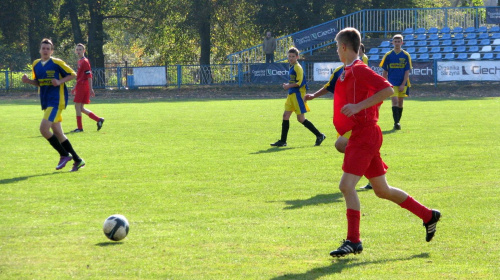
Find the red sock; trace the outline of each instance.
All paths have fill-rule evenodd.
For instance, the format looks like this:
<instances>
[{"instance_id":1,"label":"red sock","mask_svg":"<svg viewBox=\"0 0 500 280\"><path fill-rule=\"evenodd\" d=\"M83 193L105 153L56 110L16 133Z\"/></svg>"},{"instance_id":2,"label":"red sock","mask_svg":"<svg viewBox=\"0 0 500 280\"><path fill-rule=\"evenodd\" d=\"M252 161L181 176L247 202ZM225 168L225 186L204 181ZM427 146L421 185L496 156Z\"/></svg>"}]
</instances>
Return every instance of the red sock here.
<instances>
[{"instance_id":1,"label":"red sock","mask_svg":"<svg viewBox=\"0 0 500 280\"><path fill-rule=\"evenodd\" d=\"M93 120L97 122L100 120L100 117L96 116L92 111L88 116Z\"/></svg>"},{"instance_id":2,"label":"red sock","mask_svg":"<svg viewBox=\"0 0 500 280\"><path fill-rule=\"evenodd\" d=\"M360 211L355 210L351 209L347 209L347 215L346 213L348 223L348 227L347 240L352 241L350 242L356 243L360 242Z\"/></svg>"},{"instance_id":3,"label":"red sock","mask_svg":"<svg viewBox=\"0 0 500 280\"><path fill-rule=\"evenodd\" d=\"M76 117L77 121L77 125L78 129L82 130L83 128L82 121L82 117L80 116L78 116Z\"/></svg>"},{"instance_id":4,"label":"red sock","mask_svg":"<svg viewBox=\"0 0 500 280\"><path fill-rule=\"evenodd\" d=\"M414 214L423 220L425 223L429 221L432 217L432 210L419 203L419 202L415 200L410 196L408 196L406 200L399 204L402 208L406 209Z\"/></svg>"}]
</instances>

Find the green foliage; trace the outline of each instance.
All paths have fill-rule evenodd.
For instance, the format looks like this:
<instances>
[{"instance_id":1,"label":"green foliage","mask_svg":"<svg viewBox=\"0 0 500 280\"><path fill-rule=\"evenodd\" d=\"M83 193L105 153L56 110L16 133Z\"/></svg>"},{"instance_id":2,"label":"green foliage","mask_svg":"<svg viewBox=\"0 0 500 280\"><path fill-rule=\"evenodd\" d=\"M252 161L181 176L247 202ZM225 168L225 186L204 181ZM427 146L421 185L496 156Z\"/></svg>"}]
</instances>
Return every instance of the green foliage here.
<instances>
[{"instance_id":1,"label":"green foliage","mask_svg":"<svg viewBox=\"0 0 500 280\"><path fill-rule=\"evenodd\" d=\"M421 220L395 204L377 198L372 191L358 191L362 207L361 232L365 248L362 254L333 261L328 254L346 236L345 204L338 187L343 156L334 150L335 133L331 125L332 101L326 98L311 101L308 117L328 137L321 147L314 147L314 136L298 122L291 122L288 148L279 149L268 146L279 137L283 100L165 100L125 99L105 100L97 98L87 107L107 120L102 130L96 133L95 122L84 116L84 133L67 134L75 149L88 165L76 173L54 170L59 157L37 130L42 115L37 100L3 100L0 104L0 131L4 132L0 149L0 217L0 278L9 279L358 279L495 279L500 272L496 260L500 252L498 201L500 194L498 137L500 112L498 98L466 99L406 99L402 130L392 133L390 101L382 105L380 126L385 133L381 152L385 162L390 166L387 177L391 185L402 188L425 205L441 210L443 216L433 242L426 243ZM116 213L124 214L130 222L130 235L122 242L109 242L100 229L106 217ZM76 127L74 108L70 105L63 115L65 132ZM357 187L367 183L363 178Z\"/></svg>"}]
</instances>

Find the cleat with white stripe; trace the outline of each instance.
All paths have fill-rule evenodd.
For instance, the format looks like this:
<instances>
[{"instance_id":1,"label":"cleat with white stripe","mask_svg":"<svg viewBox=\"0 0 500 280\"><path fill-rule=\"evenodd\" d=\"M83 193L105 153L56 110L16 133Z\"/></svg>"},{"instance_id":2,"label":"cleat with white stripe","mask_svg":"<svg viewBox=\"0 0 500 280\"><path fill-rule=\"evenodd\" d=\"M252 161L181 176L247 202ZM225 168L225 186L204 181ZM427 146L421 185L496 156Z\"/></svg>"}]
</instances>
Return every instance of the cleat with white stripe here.
<instances>
[{"instance_id":1,"label":"cleat with white stripe","mask_svg":"<svg viewBox=\"0 0 500 280\"><path fill-rule=\"evenodd\" d=\"M329 253L333 257L341 257L345 256L349 254L358 254L362 252L363 250L362 244L361 240L359 243L354 243L348 240L343 240L341 246L336 250Z\"/></svg>"},{"instance_id":2,"label":"cleat with white stripe","mask_svg":"<svg viewBox=\"0 0 500 280\"><path fill-rule=\"evenodd\" d=\"M431 241L436 231L436 226L441 216L441 213L437 210L432 210L432 217L430 221L426 223L423 223L426 229L426 241L429 242Z\"/></svg>"}]
</instances>

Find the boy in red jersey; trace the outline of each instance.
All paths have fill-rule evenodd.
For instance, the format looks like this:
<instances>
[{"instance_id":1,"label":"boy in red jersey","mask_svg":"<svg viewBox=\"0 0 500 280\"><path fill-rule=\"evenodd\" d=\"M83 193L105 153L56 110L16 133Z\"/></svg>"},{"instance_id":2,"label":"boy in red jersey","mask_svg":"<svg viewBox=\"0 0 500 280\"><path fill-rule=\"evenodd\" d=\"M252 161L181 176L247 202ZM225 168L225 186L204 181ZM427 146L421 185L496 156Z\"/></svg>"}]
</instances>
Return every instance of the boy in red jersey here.
<instances>
[{"instance_id":1,"label":"boy in red jersey","mask_svg":"<svg viewBox=\"0 0 500 280\"><path fill-rule=\"evenodd\" d=\"M37 86L40 97L41 106L44 111L44 116L40 125L40 131L42 135L60 155L60 160L55 170L63 169L69 161L74 160L72 171L78 171L81 167L85 166L85 161L76 154L69 140L64 133L61 125L62 119L62 110L66 109L68 98L68 92L65 83L75 78L75 73L64 61L51 57L54 49L52 41L48 39L43 39L40 46L40 52L41 58L34 61L32 67L32 71L33 79L29 79L26 75L23 75L22 82Z\"/></svg>"},{"instance_id":2,"label":"boy in red jersey","mask_svg":"<svg viewBox=\"0 0 500 280\"><path fill-rule=\"evenodd\" d=\"M97 122L97 131L101 130L104 120L104 119L97 116L92 112L84 107L84 104L90 104L90 96L95 97L95 94L92 85L92 74L90 64L88 60L85 56L85 47L82 43L78 43L75 49L75 53L79 56L77 75L77 82L74 88L71 92L74 97L75 106L77 123L77 129L73 130L73 132L83 132L82 117L82 112L88 116L92 119Z\"/></svg>"},{"instance_id":3,"label":"boy in red jersey","mask_svg":"<svg viewBox=\"0 0 500 280\"><path fill-rule=\"evenodd\" d=\"M430 242L436 232L436 225L441 215L439 211L429 209L418 202L402 190L389 186L385 177L387 166L380 157L380 148L382 144L382 134L380 128L377 124L378 118L378 108L384 100L393 94L392 85L359 60L358 54L361 38L359 31L353 28L345 28L336 35L337 49L340 59L345 64L344 71L336 82L334 97L334 115L333 122L338 133L342 135L348 131L352 130L345 152L342 168L344 172L340 181L339 187L345 199L347 209L346 213L348 226L347 237L338 249L329 253L333 257L341 257L351 253L356 254L361 253L363 249L360 237L360 202L355 187L362 175L368 178L376 195L381 198L389 200L408 210L423 220L426 231L426 241Z\"/></svg>"}]
</instances>

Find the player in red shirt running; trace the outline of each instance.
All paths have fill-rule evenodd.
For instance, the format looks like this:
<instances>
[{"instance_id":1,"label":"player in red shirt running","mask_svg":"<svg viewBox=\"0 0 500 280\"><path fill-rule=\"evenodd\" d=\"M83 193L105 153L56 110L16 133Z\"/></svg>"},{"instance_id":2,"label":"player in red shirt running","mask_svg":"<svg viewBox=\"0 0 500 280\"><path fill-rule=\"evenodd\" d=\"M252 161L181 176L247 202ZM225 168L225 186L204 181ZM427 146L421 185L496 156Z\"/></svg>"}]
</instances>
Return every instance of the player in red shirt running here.
<instances>
[{"instance_id":1,"label":"player in red shirt running","mask_svg":"<svg viewBox=\"0 0 500 280\"><path fill-rule=\"evenodd\" d=\"M382 134L380 128L377 124L378 118L378 108L384 100L393 94L392 85L373 71L359 59L358 54L361 38L359 31L353 28L345 28L336 35L337 49L340 59L345 64L344 71L338 79L336 83L334 95L334 116L333 121L336 129L340 135L352 130L346 149L342 168L344 172L340 182L339 187L345 199L347 211L346 215L348 224L347 237L339 248L329 253L333 257L341 257L352 253L356 254L361 253L363 249L360 237L360 202L355 187L362 175L366 177L370 182L376 195L381 198L389 200L408 210L423 220L426 231L426 241L430 242L436 232L436 225L441 215L439 211L429 209L415 200L402 190L389 186L385 177L388 166L380 158L380 150L382 143Z\"/></svg>"},{"instance_id":2,"label":"player in red shirt running","mask_svg":"<svg viewBox=\"0 0 500 280\"><path fill-rule=\"evenodd\" d=\"M73 130L73 132L83 132L82 116L82 112L88 116L93 120L97 122L97 130L99 131L102 127L104 119L97 116L91 111L85 108L84 104L90 104L90 96L95 97L95 94L92 85L92 73L89 61L85 56L85 47L82 43L78 43L75 49L75 53L79 56L78 64L77 77L77 81L76 85L72 91L71 90L72 95L75 95L74 99L75 105L77 124L77 129Z\"/></svg>"}]
</instances>

